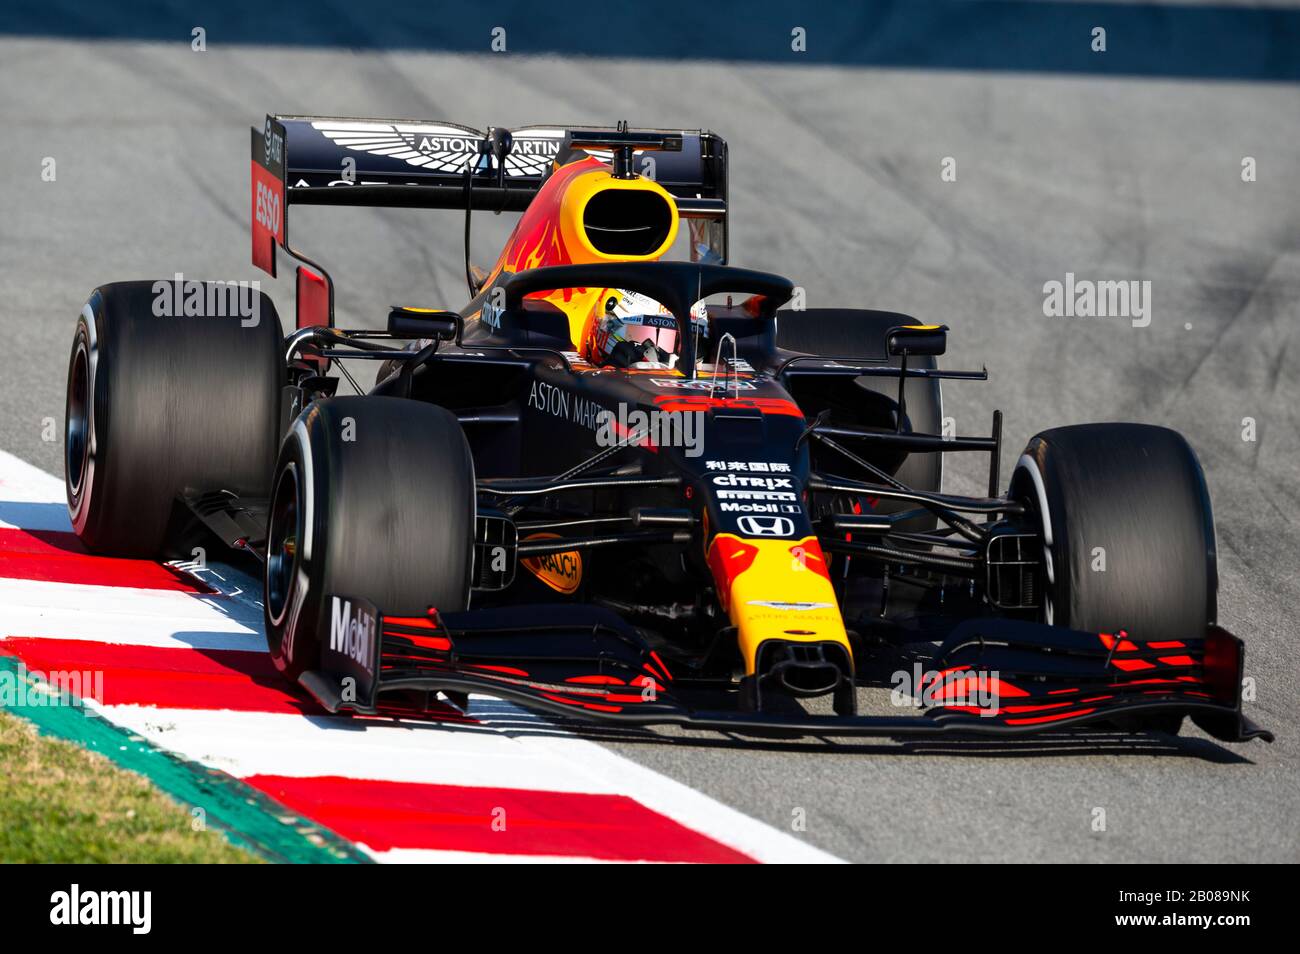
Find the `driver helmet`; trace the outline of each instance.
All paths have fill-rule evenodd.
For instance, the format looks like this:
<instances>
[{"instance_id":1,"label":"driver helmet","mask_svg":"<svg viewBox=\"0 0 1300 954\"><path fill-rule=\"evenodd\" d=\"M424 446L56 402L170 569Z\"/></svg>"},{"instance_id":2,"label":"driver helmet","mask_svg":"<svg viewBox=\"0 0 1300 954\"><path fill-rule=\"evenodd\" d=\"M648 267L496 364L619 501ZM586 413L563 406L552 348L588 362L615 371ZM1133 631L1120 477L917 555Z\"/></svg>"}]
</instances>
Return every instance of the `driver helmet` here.
<instances>
[{"instance_id":1,"label":"driver helmet","mask_svg":"<svg viewBox=\"0 0 1300 954\"><path fill-rule=\"evenodd\" d=\"M666 307L648 296L630 290L612 289L599 300L587 349L589 360L596 364L625 368L662 370L675 368L680 354L680 346L677 321ZM702 301L691 308L692 323L697 333L704 334L706 312Z\"/></svg>"}]
</instances>

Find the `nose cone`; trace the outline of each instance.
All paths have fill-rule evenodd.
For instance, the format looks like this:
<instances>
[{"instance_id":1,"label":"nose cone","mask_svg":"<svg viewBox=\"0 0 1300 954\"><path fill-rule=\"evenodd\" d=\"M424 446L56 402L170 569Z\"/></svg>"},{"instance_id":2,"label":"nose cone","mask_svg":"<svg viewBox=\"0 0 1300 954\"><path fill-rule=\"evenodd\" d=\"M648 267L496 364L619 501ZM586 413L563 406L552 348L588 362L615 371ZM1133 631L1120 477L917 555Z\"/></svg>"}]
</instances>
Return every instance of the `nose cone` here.
<instances>
[{"instance_id":1,"label":"nose cone","mask_svg":"<svg viewBox=\"0 0 1300 954\"><path fill-rule=\"evenodd\" d=\"M851 650L823 553L814 535L799 540L747 538L722 532L712 539L707 556L720 600L735 628L747 675L755 675L762 645L770 639L790 644L832 643L841 646L851 666Z\"/></svg>"}]
</instances>

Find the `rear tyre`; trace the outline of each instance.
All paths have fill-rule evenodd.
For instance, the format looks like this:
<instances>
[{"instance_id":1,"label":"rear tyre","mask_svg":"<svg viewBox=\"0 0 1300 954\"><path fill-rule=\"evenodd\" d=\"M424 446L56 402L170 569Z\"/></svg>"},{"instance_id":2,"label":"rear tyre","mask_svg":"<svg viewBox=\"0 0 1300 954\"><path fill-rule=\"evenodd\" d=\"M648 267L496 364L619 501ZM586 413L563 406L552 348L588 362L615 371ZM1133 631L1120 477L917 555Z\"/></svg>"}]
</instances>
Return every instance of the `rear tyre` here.
<instances>
[{"instance_id":1,"label":"rear tyre","mask_svg":"<svg viewBox=\"0 0 1300 954\"><path fill-rule=\"evenodd\" d=\"M186 300L172 281L112 283L95 289L79 317L70 357L65 422L65 482L70 519L77 535L91 552L124 557L167 556L174 540L177 495L190 491L229 490L244 497L265 497L269 491L279 434L279 399L283 379L282 334L273 302L259 291L242 316L226 285L220 298L213 283L191 283L204 291L199 313L173 317L176 302Z\"/></svg>"},{"instance_id":2,"label":"rear tyre","mask_svg":"<svg viewBox=\"0 0 1300 954\"><path fill-rule=\"evenodd\" d=\"M264 601L268 647L275 666L293 680L319 664L319 640L330 623L330 596L366 599L387 615L420 616L431 607L449 613L469 607L475 519L475 481L473 459L457 417L442 407L400 398L369 396L328 399L313 404L294 421L281 449L270 508Z\"/></svg>"},{"instance_id":3,"label":"rear tyre","mask_svg":"<svg viewBox=\"0 0 1300 954\"><path fill-rule=\"evenodd\" d=\"M1215 537L1211 505L1204 476L1194 452L1179 433L1160 427L1122 422L1061 427L1043 432L1030 441L1013 474L1009 495L1026 503L1039 524L1044 538L1045 621L1083 631L1114 633L1120 630L1142 640L1169 640L1200 637L1217 616L1217 579Z\"/></svg>"},{"instance_id":4,"label":"rear tyre","mask_svg":"<svg viewBox=\"0 0 1300 954\"><path fill-rule=\"evenodd\" d=\"M916 323L915 319L900 313L855 309L808 309L799 313L778 312L776 343L779 347L791 351L840 357L854 357L898 367L901 359L888 357L887 348L888 331L897 326ZM941 384L939 379L909 378L904 391L906 409L903 431L941 435L943 426ZM943 455L938 453L912 453L905 457L892 475L911 489L940 493L942 487ZM858 386L893 403L897 401L897 377L860 377ZM935 528L936 519L927 515L906 522L900 529L922 533ZM878 513L891 513L914 508L912 503L880 499L872 510ZM938 361L932 356L909 358L909 368L936 369ZM836 458L846 474L855 467L844 458ZM833 412L832 422L840 422ZM845 442L853 449L852 439Z\"/></svg>"}]
</instances>

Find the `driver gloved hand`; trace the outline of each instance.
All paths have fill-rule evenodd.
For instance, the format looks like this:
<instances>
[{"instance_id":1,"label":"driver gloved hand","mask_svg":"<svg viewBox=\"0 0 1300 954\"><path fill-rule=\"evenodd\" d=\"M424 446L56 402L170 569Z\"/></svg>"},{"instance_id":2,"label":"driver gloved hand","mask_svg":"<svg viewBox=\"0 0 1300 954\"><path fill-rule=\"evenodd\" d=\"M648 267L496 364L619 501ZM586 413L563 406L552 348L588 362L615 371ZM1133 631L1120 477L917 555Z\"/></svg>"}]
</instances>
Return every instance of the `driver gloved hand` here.
<instances>
[{"instance_id":1,"label":"driver gloved hand","mask_svg":"<svg viewBox=\"0 0 1300 954\"><path fill-rule=\"evenodd\" d=\"M641 357L637 360L647 362L666 363L669 357L666 351L659 348L652 342L645 341L640 344Z\"/></svg>"},{"instance_id":2,"label":"driver gloved hand","mask_svg":"<svg viewBox=\"0 0 1300 954\"><path fill-rule=\"evenodd\" d=\"M620 368L629 368L635 363L644 359L640 355L640 350L634 342L622 341L617 343L609 353L609 363Z\"/></svg>"},{"instance_id":3,"label":"driver gloved hand","mask_svg":"<svg viewBox=\"0 0 1300 954\"><path fill-rule=\"evenodd\" d=\"M667 352L659 348L651 341L635 342L622 341L616 344L610 354L610 363L621 368L629 368L640 362L655 362L667 364L670 357Z\"/></svg>"}]
</instances>

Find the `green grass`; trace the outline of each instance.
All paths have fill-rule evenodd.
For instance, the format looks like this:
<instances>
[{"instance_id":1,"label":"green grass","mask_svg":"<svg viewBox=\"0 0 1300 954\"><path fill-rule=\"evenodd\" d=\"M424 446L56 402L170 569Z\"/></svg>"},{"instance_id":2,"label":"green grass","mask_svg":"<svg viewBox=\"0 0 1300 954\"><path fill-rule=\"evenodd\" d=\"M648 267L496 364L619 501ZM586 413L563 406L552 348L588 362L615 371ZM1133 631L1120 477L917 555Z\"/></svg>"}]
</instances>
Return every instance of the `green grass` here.
<instances>
[{"instance_id":1,"label":"green grass","mask_svg":"<svg viewBox=\"0 0 1300 954\"><path fill-rule=\"evenodd\" d=\"M249 863L259 859L232 845L215 831L193 831L191 815L185 808L157 790L144 777L117 767L104 757L64 741L41 736L29 722L0 711L0 862L213 863Z\"/></svg>"}]
</instances>

